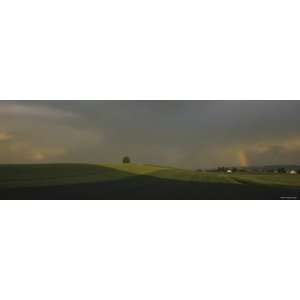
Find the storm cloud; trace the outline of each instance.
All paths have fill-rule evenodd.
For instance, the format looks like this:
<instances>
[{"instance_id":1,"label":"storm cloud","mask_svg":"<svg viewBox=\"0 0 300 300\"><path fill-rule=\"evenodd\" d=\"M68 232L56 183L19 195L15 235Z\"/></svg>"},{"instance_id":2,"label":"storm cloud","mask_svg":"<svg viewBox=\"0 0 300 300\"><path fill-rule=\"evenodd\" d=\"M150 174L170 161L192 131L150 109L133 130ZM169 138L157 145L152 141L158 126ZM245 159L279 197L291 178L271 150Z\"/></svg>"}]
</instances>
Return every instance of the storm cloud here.
<instances>
[{"instance_id":1,"label":"storm cloud","mask_svg":"<svg viewBox=\"0 0 300 300\"><path fill-rule=\"evenodd\" d=\"M218 166L238 166L276 164L300 164L300 101L0 101L0 163L59 162L82 162L95 163L120 162L124 155L129 155L134 162L168 165L189 168L212 168Z\"/></svg>"}]
</instances>

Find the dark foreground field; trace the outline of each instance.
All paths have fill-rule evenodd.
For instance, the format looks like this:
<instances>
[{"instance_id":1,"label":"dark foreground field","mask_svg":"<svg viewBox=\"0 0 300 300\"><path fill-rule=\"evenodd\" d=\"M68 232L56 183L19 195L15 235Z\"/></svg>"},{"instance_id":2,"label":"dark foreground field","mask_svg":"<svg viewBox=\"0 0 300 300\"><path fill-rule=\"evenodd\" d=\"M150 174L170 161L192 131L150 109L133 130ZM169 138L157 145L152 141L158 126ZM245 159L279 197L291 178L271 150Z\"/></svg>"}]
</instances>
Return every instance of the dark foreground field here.
<instances>
[{"instance_id":1,"label":"dark foreground field","mask_svg":"<svg viewBox=\"0 0 300 300\"><path fill-rule=\"evenodd\" d=\"M227 174L199 172L157 166L132 164L126 165L97 165L75 164L54 164L50 165L0 165L0 199L276 199L287 198L300 199L300 175L274 174L265 175L261 174Z\"/></svg>"}]
</instances>

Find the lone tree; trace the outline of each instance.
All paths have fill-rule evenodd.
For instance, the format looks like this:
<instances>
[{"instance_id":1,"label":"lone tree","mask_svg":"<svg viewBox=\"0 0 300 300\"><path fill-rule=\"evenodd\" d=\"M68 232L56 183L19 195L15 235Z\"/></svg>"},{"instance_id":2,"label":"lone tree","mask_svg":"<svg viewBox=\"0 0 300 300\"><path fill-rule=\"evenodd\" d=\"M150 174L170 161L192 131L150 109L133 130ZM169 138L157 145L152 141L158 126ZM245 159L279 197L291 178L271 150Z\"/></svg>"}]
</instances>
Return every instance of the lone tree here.
<instances>
[{"instance_id":1,"label":"lone tree","mask_svg":"<svg viewBox=\"0 0 300 300\"><path fill-rule=\"evenodd\" d=\"M127 156L126 155L123 159L123 163L125 164L126 162L127 164L130 163L130 158Z\"/></svg>"}]
</instances>

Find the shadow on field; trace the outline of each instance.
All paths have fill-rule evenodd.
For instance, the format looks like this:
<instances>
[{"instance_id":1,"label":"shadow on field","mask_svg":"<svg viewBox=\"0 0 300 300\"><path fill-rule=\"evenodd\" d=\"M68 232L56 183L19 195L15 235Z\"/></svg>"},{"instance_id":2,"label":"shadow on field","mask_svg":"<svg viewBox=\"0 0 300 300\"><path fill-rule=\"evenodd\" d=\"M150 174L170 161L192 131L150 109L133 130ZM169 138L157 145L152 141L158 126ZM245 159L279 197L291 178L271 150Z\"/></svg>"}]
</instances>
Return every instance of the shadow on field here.
<instances>
[{"instance_id":1,"label":"shadow on field","mask_svg":"<svg viewBox=\"0 0 300 300\"><path fill-rule=\"evenodd\" d=\"M46 186L36 186L0 189L0 199L122 199L220 199L279 199L282 197L287 197L300 198L300 189L296 188L277 186L271 186L255 184L207 183L203 182L185 181L155 177L150 175L136 175L126 172L113 169L107 168L109 173L116 172L115 176L111 176L109 180L102 179L96 182L70 184Z\"/></svg>"}]
</instances>

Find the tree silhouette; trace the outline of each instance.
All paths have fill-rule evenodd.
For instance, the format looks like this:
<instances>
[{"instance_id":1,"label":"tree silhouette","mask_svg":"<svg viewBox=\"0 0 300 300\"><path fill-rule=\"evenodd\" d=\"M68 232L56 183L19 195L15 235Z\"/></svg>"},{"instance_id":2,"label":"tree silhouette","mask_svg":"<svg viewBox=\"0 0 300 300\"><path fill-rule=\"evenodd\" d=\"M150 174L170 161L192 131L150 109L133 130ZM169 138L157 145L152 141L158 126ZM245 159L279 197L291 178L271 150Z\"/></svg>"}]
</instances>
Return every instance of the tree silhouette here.
<instances>
[{"instance_id":1,"label":"tree silhouette","mask_svg":"<svg viewBox=\"0 0 300 300\"><path fill-rule=\"evenodd\" d=\"M130 163L130 158L127 156L126 155L123 159L123 163L125 164L126 163Z\"/></svg>"}]
</instances>

